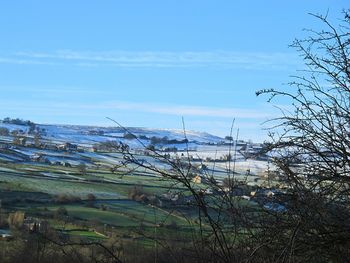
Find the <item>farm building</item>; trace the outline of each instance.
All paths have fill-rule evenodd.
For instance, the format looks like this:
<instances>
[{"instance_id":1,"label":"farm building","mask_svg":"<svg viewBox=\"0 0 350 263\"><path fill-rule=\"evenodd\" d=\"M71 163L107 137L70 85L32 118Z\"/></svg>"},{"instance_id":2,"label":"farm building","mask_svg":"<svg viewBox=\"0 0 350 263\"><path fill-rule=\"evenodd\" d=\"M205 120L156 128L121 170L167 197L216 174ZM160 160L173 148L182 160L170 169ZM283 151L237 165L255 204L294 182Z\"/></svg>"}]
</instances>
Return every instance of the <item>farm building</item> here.
<instances>
[{"instance_id":1,"label":"farm building","mask_svg":"<svg viewBox=\"0 0 350 263\"><path fill-rule=\"evenodd\" d=\"M68 143L61 144L57 146L58 151L59 150L70 151L77 151L78 147L76 144L74 144L67 142Z\"/></svg>"}]
</instances>

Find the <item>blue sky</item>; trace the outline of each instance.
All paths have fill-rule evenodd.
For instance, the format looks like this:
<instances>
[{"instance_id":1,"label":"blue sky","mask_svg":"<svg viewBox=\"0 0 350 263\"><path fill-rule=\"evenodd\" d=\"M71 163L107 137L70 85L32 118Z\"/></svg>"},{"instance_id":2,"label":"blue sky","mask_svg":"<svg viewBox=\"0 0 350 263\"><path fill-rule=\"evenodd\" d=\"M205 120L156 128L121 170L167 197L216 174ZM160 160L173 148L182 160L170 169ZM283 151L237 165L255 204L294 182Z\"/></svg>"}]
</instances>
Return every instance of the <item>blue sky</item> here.
<instances>
[{"instance_id":1,"label":"blue sky","mask_svg":"<svg viewBox=\"0 0 350 263\"><path fill-rule=\"evenodd\" d=\"M13 1L0 2L0 93L0 119L7 116L33 120L39 123L57 123L103 125L113 125L105 116L113 118L125 126L138 126L162 128L182 128L181 119L183 115L188 129L206 131L220 135L228 135L232 119L236 118L235 128L240 128L240 137L244 139L263 140L265 136L262 123L276 114L272 106L267 104L265 98L255 96L255 90L270 88L284 88L290 76L303 66L295 51L287 47L294 38L306 36L303 28L320 28L320 23L310 16L308 12L325 14L329 9L329 16L335 21L341 17L341 10L347 6L345 0L272 1L182 0L74 1Z\"/></svg>"}]
</instances>

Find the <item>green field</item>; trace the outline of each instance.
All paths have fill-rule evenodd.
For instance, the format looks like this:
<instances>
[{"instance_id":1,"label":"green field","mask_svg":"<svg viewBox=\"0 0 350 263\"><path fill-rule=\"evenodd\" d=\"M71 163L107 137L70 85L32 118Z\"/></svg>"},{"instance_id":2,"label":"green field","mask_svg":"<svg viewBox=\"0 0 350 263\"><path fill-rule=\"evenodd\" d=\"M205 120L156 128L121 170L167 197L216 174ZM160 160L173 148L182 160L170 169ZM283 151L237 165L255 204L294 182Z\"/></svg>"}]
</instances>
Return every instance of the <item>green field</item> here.
<instances>
[{"instance_id":1,"label":"green field","mask_svg":"<svg viewBox=\"0 0 350 263\"><path fill-rule=\"evenodd\" d=\"M128 192L136 186L141 187L144 192L153 195L160 195L167 192L173 186L170 182L148 172L136 171L132 174L120 176L120 172L112 173L108 167L89 167L85 174L81 174L77 167L66 167L41 164L23 163L18 164L6 163L0 163L0 199L6 201L9 211L23 210L27 216L50 218L59 207L64 207L68 213L65 218L55 219L48 219L53 228L70 236L93 239L107 238L90 227L93 226L102 229L106 226L125 238L135 236L132 232L138 233L142 227L147 232L152 234L155 226L160 234L177 233L166 226L176 226L184 229L188 227L188 222L183 216L173 211L128 199ZM60 204L54 202L56 195L78 196L82 201ZM91 202L86 201L88 194L93 194L97 200ZM147 242L147 238L143 242Z\"/></svg>"}]
</instances>

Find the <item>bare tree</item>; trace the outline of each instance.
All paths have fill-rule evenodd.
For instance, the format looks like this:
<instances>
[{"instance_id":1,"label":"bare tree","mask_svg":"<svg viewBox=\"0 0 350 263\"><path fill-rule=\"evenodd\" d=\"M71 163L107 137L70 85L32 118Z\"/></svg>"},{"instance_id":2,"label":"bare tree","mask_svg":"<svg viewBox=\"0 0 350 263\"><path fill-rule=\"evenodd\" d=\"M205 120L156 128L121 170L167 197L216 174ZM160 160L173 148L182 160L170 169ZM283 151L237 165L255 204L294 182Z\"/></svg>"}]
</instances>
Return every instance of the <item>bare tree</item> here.
<instances>
[{"instance_id":1,"label":"bare tree","mask_svg":"<svg viewBox=\"0 0 350 263\"><path fill-rule=\"evenodd\" d=\"M186 255L189 262L229 262L242 261L247 245L252 239L249 238L255 230L252 222L259 221L256 207L246 206L246 200L240 195L236 195L235 192L245 182L238 182L234 176L235 172L230 166L227 171L229 184L225 184L221 181L215 179L212 170L206 169L202 171L198 171L198 164L194 164L190 155L189 151L182 156L176 153L170 156L154 148L147 147L141 140L136 139L147 153L148 158L145 159L132 149L128 147L116 147L116 150L122 153L124 158L123 167L132 167L130 171L135 171L135 166L143 170L149 171L172 184L168 189L176 193L183 198L180 204L187 207L191 211L196 211L196 216L183 215L187 220L188 224L192 229L192 239L182 248L181 263L184 259L183 256ZM173 247L166 243L166 238L161 240L155 240L161 247L165 247L170 251L179 249L179 247ZM130 132L114 120L110 119L114 122L128 133ZM184 127L184 137L187 142L186 130ZM197 184L199 176L201 184ZM159 163L165 164L160 166ZM231 156L231 152L227 153ZM147 238L155 238L151 236ZM171 253L175 254L175 250Z\"/></svg>"},{"instance_id":2,"label":"bare tree","mask_svg":"<svg viewBox=\"0 0 350 263\"><path fill-rule=\"evenodd\" d=\"M270 100L283 97L289 99L289 110L281 110L281 117L271 120L274 124L271 130L271 141L266 144L266 151L272 154L274 164L278 167L279 176L283 179L284 191L274 198L272 209L265 209L261 204L256 206L242 205L242 199L234 194L238 184L234 176L234 169L229 169L228 191L208 172L200 176L208 182L202 188L194 184L195 174L189 153L186 159L175 156L169 158L154 149L149 149L149 156L168 165L170 169L164 170L149 162L142 160L127 147L123 152L126 164L131 164L150 170L184 188L193 198L192 205L199 211L195 223L198 230L193 238L193 255L197 261L208 262L221 262L244 261L251 262L282 261L311 261L315 262L342 261L350 255L350 223L348 219L350 215L349 201L350 193L350 59L350 20L349 11L345 11L341 26L334 26L328 21L327 16L312 15L321 21L325 28L321 31L309 30L309 38L302 40L295 40L291 46L297 50L305 62L306 68L295 76L290 84L293 90L264 90L256 93L271 95ZM206 195L208 189L216 194Z\"/></svg>"},{"instance_id":3,"label":"bare tree","mask_svg":"<svg viewBox=\"0 0 350 263\"><path fill-rule=\"evenodd\" d=\"M344 18L339 26L334 26L325 15L312 15L323 23L324 29L320 31L309 30L309 37L302 40L295 40L291 47L296 48L306 65L306 69L293 78L289 86L296 88L291 91L275 90L262 90L256 94L270 94L270 100L283 97L289 100L289 110L282 110L282 116L273 120L274 126L271 132L272 142L269 146L269 150L273 150L274 162L280 170L288 187L288 195L282 196L288 209L278 224L274 224L270 231L264 231L265 239L269 236L271 241L266 247L274 248L272 256L282 261L304 260L309 261L341 261L349 257L350 247L350 223L348 219L350 215L349 201L350 193L350 65L350 20L349 11L344 11Z\"/></svg>"}]
</instances>

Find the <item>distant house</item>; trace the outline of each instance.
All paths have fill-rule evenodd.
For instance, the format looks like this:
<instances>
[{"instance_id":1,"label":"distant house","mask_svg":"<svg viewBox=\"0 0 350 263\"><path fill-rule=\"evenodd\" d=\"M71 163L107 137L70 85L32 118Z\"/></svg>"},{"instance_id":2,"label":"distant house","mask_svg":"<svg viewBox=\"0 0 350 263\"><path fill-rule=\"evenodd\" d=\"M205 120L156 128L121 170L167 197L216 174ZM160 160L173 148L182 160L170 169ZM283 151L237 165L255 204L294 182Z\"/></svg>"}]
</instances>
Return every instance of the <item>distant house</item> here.
<instances>
[{"instance_id":1,"label":"distant house","mask_svg":"<svg viewBox=\"0 0 350 263\"><path fill-rule=\"evenodd\" d=\"M277 198L285 195L285 192L282 190L274 188L269 189L265 188L263 188L252 192L251 195L252 200L260 204L264 204L263 205L270 202L274 202L279 199L281 198Z\"/></svg>"},{"instance_id":2,"label":"distant house","mask_svg":"<svg viewBox=\"0 0 350 263\"><path fill-rule=\"evenodd\" d=\"M51 164L50 160L46 157L41 154L39 154L35 153L35 154L30 155L30 160L34 162L40 162L44 163Z\"/></svg>"},{"instance_id":3,"label":"distant house","mask_svg":"<svg viewBox=\"0 0 350 263\"><path fill-rule=\"evenodd\" d=\"M250 194L251 197L255 197L257 195L257 191L251 191Z\"/></svg>"},{"instance_id":4,"label":"distant house","mask_svg":"<svg viewBox=\"0 0 350 263\"><path fill-rule=\"evenodd\" d=\"M175 202L179 200L179 195L174 193L165 193L161 195L161 199L169 201Z\"/></svg>"},{"instance_id":5,"label":"distant house","mask_svg":"<svg viewBox=\"0 0 350 263\"><path fill-rule=\"evenodd\" d=\"M43 233L48 231L49 225L47 221L46 220L36 219L38 218L27 217L29 218L25 218L23 224L24 227L31 232L38 232Z\"/></svg>"},{"instance_id":6,"label":"distant house","mask_svg":"<svg viewBox=\"0 0 350 263\"><path fill-rule=\"evenodd\" d=\"M213 189L211 188L206 188L205 190L205 194L209 194L209 195L213 194Z\"/></svg>"},{"instance_id":7,"label":"distant house","mask_svg":"<svg viewBox=\"0 0 350 263\"><path fill-rule=\"evenodd\" d=\"M30 156L31 161L38 162L39 162L42 156L43 155L38 154L34 154Z\"/></svg>"},{"instance_id":8,"label":"distant house","mask_svg":"<svg viewBox=\"0 0 350 263\"><path fill-rule=\"evenodd\" d=\"M13 141L14 144L21 146L26 146L27 138L25 137L15 137Z\"/></svg>"},{"instance_id":9,"label":"distant house","mask_svg":"<svg viewBox=\"0 0 350 263\"><path fill-rule=\"evenodd\" d=\"M68 143L61 144L57 146L58 151L59 150L70 151L76 151L78 150L78 146L75 144L74 144L67 142Z\"/></svg>"},{"instance_id":10,"label":"distant house","mask_svg":"<svg viewBox=\"0 0 350 263\"><path fill-rule=\"evenodd\" d=\"M66 150L66 144L59 144L61 145L57 145L57 149L60 150Z\"/></svg>"},{"instance_id":11,"label":"distant house","mask_svg":"<svg viewBox=\"0 0 350 263\"><path fill-rule=\"evenodd\" d=\"M217 182L213 177L210 177L204 174L197 174L199 175L195 175L192 179L192 182L197 184L210 185L214 183L218 183Z\"/></svg>"},{"instance_id":12,"label":"distant house","mask_svg":"<svg viewBox=\"0 0 350 263\"><path fill-rule=\"evenodd\" d=\"M192 180L193 182L197 184L201 184L202 183L202 179L200 175L195 176Z\"/></svg>"}]
</instances>

